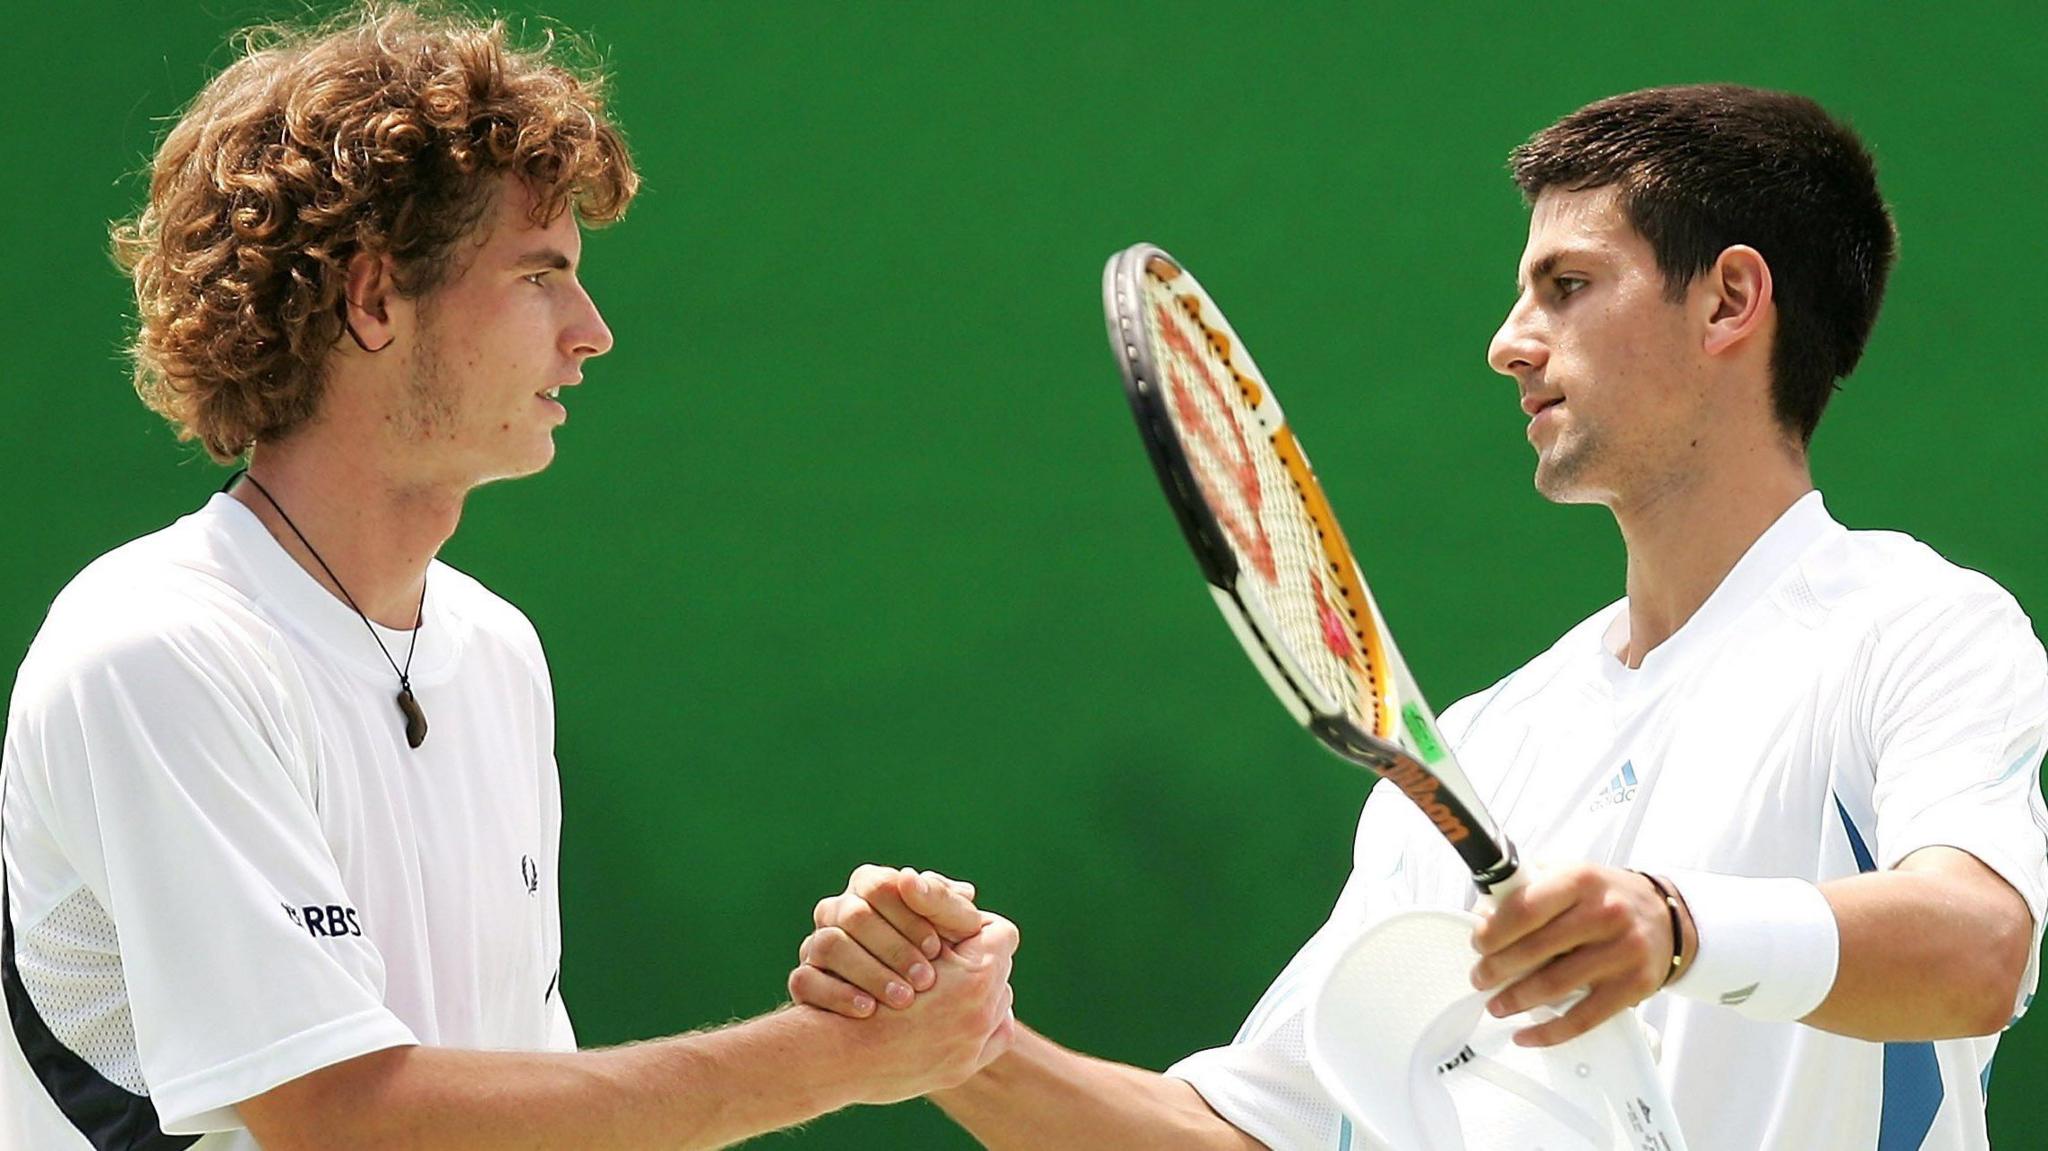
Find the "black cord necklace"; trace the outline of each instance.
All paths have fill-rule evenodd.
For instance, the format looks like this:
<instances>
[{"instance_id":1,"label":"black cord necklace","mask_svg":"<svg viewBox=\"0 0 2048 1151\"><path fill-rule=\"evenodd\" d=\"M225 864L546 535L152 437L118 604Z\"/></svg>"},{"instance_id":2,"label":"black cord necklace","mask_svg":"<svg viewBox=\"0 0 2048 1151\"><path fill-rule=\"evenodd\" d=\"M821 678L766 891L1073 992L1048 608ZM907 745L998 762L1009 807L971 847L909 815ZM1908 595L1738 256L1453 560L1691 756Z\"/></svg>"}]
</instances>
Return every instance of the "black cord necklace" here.
<instances>
[{"instance_id":1,"label":"black cord necklace","mask_svg":"<svg viewBox=\"0 0 2048 1151\"><path fill-rule=\"evenodd\" d=\"M424 581L405 664L402 668L392 656L374 627L335 574L276 500L259 481L244 468L231 477L221 490L226 491L238 479L245 479L265 498L328 576L348 604L359 616L399 680L400 689L396 697L396 703L405 720L405 736L409 746L416 749L422 745L428 730L427 719L410 686L409 672L419 633L424 625L423 611L425 591Z\"/></svg>"}]
</instances>

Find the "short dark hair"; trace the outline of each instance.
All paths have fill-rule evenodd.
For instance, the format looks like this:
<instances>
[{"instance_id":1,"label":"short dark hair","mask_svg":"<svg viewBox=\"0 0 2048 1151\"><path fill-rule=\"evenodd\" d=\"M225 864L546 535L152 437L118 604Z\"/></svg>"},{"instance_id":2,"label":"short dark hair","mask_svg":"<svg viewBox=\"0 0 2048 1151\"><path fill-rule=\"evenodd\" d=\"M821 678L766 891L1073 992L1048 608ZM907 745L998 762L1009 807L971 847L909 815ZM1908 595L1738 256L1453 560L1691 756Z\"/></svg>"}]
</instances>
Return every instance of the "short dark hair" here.
<instances>
[{"instance_id":1,"label":"short dark hair","mask_svg":"<svg viewBox=\"0 0 2048 1151\"><path fill-rule=\"evenodd\" d=\"M1771 359L1773 408L1780 423L1808 443L1832 391L1856 366L1877 316L1896 249L1895 227L1878 189L1874 161L1853 131L1806 97L1733 85L1717 84L1648 89L1603 99L1573 112L1511 151L1508 167L1530 205L1549 188L1572 191L1613 186L1630 224L1649 242L1674 300L1730 246L1744 243L1761 253L1772 271L1779 320Z\"/></svg>"}]
</instances>

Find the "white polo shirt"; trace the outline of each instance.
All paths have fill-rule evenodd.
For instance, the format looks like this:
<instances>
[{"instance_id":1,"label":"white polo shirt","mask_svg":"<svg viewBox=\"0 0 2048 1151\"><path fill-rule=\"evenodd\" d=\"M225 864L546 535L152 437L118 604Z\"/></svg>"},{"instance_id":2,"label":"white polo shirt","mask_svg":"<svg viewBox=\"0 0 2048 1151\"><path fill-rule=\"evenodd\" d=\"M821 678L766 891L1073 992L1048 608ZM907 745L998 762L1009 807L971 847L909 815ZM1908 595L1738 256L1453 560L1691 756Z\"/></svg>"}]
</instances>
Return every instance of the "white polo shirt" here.
<instances>
[{"instance_id":1,"label":"white polo shirt","mask_svg":"<svg viewBox=\"0 0 2048 1151\"><path fill-rule=\"evenodd\" d=\"M1902 534L1844 530L1810 492L1755 543L1690 621L1631 671L1616 655L1626 647L1626 601L1600 611L1510 677L1446 711L1442 723L1471 779L1526 860L1587 861L1664 873L1690 870L1823 881L1895 865L1918 848L1945 844L1970 852L2014 885L2034 917L2035 949L2015 1018L2033 994L2048 885L2048 821L2036 771L2048 744L2048 661L2027 617L2000 587ZM1984 1102L1998 1037L1915 1043L1868 1043L1796 1024L1759 1023L1723 1007L1660 993L1639 1009L1664 1038L1661 1070L1693 1151L1983 1151ZM1352 874L1331 917L1263 996L1231 1046L1193 1054L1168 1072L1192 1083L1220 1114L1278 1151L1366 1151L1371 1139L1346 1122L1307 1069L1301 1035L1306 996L1339 949L1367 925L1403 907L1469 907L1474 893L1456 855L1394 787L1376 785L1360 820Z\"/></svg>"},{"instance_id":2,"label":"white polo shirt","mask_svg":"<svg viewBox=\"0 0 2048 1151\"><path fill-rule=\"evenodd\" d=\"M88 567L59 595L20 670L7 720L0 811L7 909L1 971L11 1024L0 1033L0 1147L60 1151L130 1148L250 1151L233 1105L312 1070L374 1050L416 1043L487 1049L571 1049L575 1044L557 984L561 946L555 872L560 818L550 685L539 641L526 618L466 575L433 563L410 677L431 727L420 749L406 746L393 672L360 618L294 562L246 507L224 494L164 530L114 550ZM402 662L412 634L382 630L382 641Z\"/></svg>"}]
</instances>

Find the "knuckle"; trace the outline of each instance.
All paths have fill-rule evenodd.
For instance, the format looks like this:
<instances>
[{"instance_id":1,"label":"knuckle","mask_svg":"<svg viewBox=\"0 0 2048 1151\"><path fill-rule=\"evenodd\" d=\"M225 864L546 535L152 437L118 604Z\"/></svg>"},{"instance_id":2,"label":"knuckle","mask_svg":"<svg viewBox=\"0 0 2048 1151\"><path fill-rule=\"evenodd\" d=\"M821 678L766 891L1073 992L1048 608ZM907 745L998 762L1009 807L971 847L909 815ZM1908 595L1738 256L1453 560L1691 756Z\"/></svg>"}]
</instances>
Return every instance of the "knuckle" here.
<instances>
[{"instance_id":1,"label":"knuckle","mask_svg":"<svg viewBox=\"0 0 2048 1151\"><path fill-rule=\"evenodd\" d=\"M1632 944L1639 950L1641 959L1647 963L1660 964L1667 962L1672 952L1672 941L1668 933L1648 924L1639 921L1632 935Z\"/></svg>"},{"instance_id":2,"label":"knuckle","mask_svg":"<svg viewBox=\"0 0 2048 1151\"><path fill-rule=\"evenodd\" d=\"M847 933L862 934L872 930L880 921L880 916L870 904L863 900L854 899L848 901L841 909L838 919L839 924Z\"/></svg>"},{"instance_id":3,"label":"knuckle","mask_svg":"<svg viewBox=\"0 0 2048 1151\"><path fill-rule=\"evenodd\" d=\"M919 931L914 929L905 934L900 933L893 936L889 942L889 949L894 963L907 975L909 967L921 963L931 968L935 976L938 970L936 957L928 957L916 940ZM925 932L930 932L930 928L923 928Z\"/></svg>"},{"instance_id":4,"label":"knuckle","mask_svg":"<svg viewBox=\"0 0 2048 1151\"><path fill-rule=\"evenodd\" d=\"M1615 913L1616 922L1616 943L1634 960L1648 955L1652 946L1650 932L1640 920L1625 913Z\"/></svg>"},{"instance_id":5,"label":"knuckle","mask_svg":"<svg viewBox=\"0 0 2048 1151\"><path fill-rule=\"evenodd\" d=\"M821 960L829 961L843 954L850 941L846 933L839 927L829 925L812 934L810 949L811 963L815 965Z\"/></svg>"},{"instance_id":6,"label":"knuckle","mask_svg":"<svg viewBox=\"0 0 2048 1151\"><path fill-rule=\"evenodd\" d=\"M990 922L981 929L981 934L992 950L1005 954L1013 954L1021 945L1021 933L1013 922L998 916L991 918Z\"/></svg>"},{"instance_id":7,"label":"knuckle","mask_svg":"<svg viewBox=\"0 0 2048 1151\"><path fill-rule=\"evenodd\" d=\"M792 1002L835 1010L844 997L836 980L815 968L799 967L792 972L786 985Z\"/></svg>"}]
</instances>

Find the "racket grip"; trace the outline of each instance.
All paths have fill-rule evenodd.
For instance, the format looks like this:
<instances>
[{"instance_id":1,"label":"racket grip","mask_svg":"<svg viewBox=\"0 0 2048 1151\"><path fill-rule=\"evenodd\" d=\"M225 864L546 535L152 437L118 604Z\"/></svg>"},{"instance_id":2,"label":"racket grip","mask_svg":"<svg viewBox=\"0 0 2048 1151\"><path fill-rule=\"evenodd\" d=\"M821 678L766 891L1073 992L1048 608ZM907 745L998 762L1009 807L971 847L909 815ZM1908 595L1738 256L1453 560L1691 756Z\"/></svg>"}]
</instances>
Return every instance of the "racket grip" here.
<instances>
[{"instance_id":1,"label":"racket grip","mask_svg":"<svg viewBox=\"0 0 2048 1151\"><path fill-rule=\"evenodd\" d=\"M1662 1151L1688 1151L1688 1145L1637 1014L1633 1009L1622 1011L1582 1038L1596 1051L1602 1053L1601 1066L1614 1069L1606 1085L1609 1096L1619 1096L1616 1111L1624 1126L1624 1134L1629 1146L1654 1147Z\"/></svg>"},{"instance_id":2,"label":"racket grip","mask_svg":"<svg viewBox=\"0 0 2048 1151\"><path fill-rule=\"evenodd\" d=\"M1489 910L1495 907L1510 893L1528 884L1527 872L1523 869L1518 868L1506 877L1493 883L1486 889L1479 891L1478 904L1480 908Z\"/></svg>"}]
</instances>

